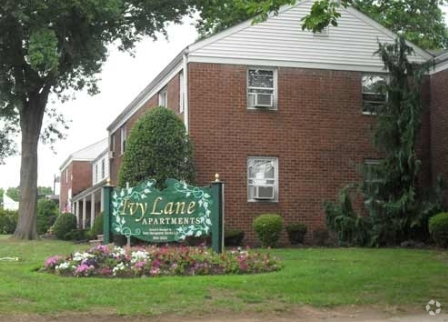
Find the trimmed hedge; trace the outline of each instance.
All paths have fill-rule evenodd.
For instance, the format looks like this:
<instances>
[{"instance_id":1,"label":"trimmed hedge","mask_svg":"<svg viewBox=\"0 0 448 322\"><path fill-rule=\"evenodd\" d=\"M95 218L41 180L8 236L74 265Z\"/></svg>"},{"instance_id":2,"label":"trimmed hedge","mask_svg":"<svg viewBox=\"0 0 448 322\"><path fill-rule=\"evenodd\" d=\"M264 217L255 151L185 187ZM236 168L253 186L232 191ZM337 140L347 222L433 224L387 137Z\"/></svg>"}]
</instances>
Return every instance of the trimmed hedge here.
<instances>
[{"instance_id":1,"label":"trimmed hedge","mask_svg":"<svg viewBox=\"0 0 448 322\"><path fill-rule=\"evenodd\" d=\"M304 224L297 223L295 224L290 224L286 226L286 230L289 238L290 243L293 245L302 244L304 243L304 239L307 232L307 226Z\"/></svg>"},{"instance_id":2,"label":"trimmed hedge","mask_svg":"<svg viewBox=\"0 0 448 322\"><path fill-rule=\"evenodd\" d=\"M68 240L72 238L70 233L74 230L76 230L77 226L76 216L74 214L70 213L61 213L57 218L53 226L54 233L57 239Z\"/></svg>"},{"instance_id":3,"label":"trimmed hedge","mask_svg":"<svg viewBox=\"0 0 448 322\"><path fill-rule=\"evenodd\" d=\"M8 210L0 209L0 234L13 234L15 230L17 224L18 218L18 212L16 211L12 211Z\"/></svg>"},{"instance_id":4,"label":"trimmed hedge","mask_svg":"<svg viewBox=\"0 0 448 322\"><path fill-rule=\"evenodd\" d=\"M100 212L96 217L93 224L92 228L90 230L89 234L89 238L93 239L97 239L97 236L103 234L103 221L104 219L103 212Z\"/></svg>"},{"instance_id":5,"label":"trimmed hedge","mask_svg":"<svg viewBox=\"0 0 448 322\"><path fill-rule=\"evenodd\" d=\"M430 218L429 223L429 231L432 238L437 245L444 248L448 247L448 213L440 213Z\"/></svg>"},{"instance_id":6,"label":"trimmed hedge","mask_svg":"<svg viewBox=\"0 0 448 322\"><path fill-rule=\"evenodd\" d=\"M283 224L283 220L281 216L277 214L264 214L257 217L253 222L253 227L263 247L276 247L280 238L281 233Z\"/></svg>"},{"instance_id":7,"label":"trimmed hedge","mask_svg":"<svg viewBox=\"0 0 448 322\"><path fill-rule=\"evenodd\" d=\"M225 246L229 246L233 247L242 245L242 242L245 236L245 234L244 230L238 229L232 229L228 230L225 230L224 243Z\"/></svg>"}]
</instances>

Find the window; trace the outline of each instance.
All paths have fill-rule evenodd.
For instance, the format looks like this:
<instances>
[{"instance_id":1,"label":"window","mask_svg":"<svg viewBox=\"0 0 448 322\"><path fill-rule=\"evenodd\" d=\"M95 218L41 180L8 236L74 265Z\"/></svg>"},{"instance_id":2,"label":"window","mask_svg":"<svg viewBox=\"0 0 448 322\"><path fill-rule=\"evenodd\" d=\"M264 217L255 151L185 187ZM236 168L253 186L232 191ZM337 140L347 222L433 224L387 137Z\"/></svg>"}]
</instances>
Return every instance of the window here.
<instances>
[{"instance_id":1,"label":"window","mask_svg":"<svg viewBox=\"0 0 448 322\"><path fill-rule=\"evenodd\" d=\"M367 192L370 195L374 194L379 188L379 185L381 181L381 179L379 176L378 170L377 170L381 160L375 159L369 159L364 161L364 180Z\"/></svg>"},{"instance_id":2,"label":"window","mask_svg":"<svg viewBox=\"0 0 448 322\"><path fill-rule=\"evenodd\" d=\"M98 163L95 164L95 170L94 181L96 184L99 180L99 174Z\"/></svg>"},{"instance_id":3,"label":"window","mask_svg":"<svg viewBox=\"0 0 448 322\"><path fill-rule=\"evenodd\" d=\"M104 157L101 161L101 178L100 178L101 180L105 178L105 160Z\"/></svg>"},{"instance_id":4,"label":"window","mask_svg":"<svg viewBox=\"0 0 448 322\"><path fill-rule=\"evenodd\" d=\"M121 144L120 151L122 155L125 151L126 145L126 141L127 135L126 126L122 126L124 127L121 127Z\"/></svg>"},{"instance_id":5,"label":"window","mask_svg":"<svg viewBox=\"0 0 448 322\"><path fill-rule=\"evenodd\" d=\"M164 89L160 91L159 96L159 106L169 107L168 106L167 94L167 90L165 87Z\"/></svg>"},{"instance_id":6,"label":"window","mask_svg":"<svg viewBox=\"0 0 448 322\"><path fill-rule=\"evenodd\" d=\"M276 109L276 96L277 72L276 70L260 69L248 69L247 92L247 100L248 108L255 108Z\"/></svg>"},{"instance_id":7,"label":"window","mask_svg":"<svg viewBox=\"0 0 448 322\"><path fill-rule=\"evenodd\" d=\"M372 115L376 115L378 108L386 102L387 96L383 87L387 84L387 80L386 76L378 75L362 75L362 97L363 103L362 110L363 114Z\"/></svg>"},{"instance_id":8,"label":"window","mask_svg":"<svg viewBox=\"0 0 448 322\"><path fill-rule=\"evenodd\" d=\"M273 157L249 157L247 166L248 176L248 201L258 201L262 200L273 201L278 201L278 159Z\"/></svg>"}]
</instances>

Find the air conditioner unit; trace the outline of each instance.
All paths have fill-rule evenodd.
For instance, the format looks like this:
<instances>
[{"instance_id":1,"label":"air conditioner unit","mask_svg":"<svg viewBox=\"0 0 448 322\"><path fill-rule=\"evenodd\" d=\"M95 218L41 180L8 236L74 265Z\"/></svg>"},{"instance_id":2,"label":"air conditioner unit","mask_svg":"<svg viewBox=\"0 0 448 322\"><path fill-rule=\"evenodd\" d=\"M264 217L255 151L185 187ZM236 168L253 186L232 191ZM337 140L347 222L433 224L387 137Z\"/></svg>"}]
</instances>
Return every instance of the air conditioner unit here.
<instances>
[{"instance_id":1,"label":"air conditioner unit","mask_svg":"<svg viewBox=\"0 0 448 322\"><path fill-rule=\"evenodd\" d=\"M249 106L262 108L263 107L269 107L267 108L273 107L273 94L269 93L249 93L248 98L249 102Z\"/></svg>"},{"instance_id":2,"label":"air conditioner unit","mask_svg":"<svg viewBox=\"0 0 448 322\"><path fill-rule=\"evenodd\" d=\"M274 199L274 187L272 186L264 186L258 185L260 186L253 186L254 190L254 193L253 198L256 199L260 199L269 200Z\"/></svg>"},{"instance_id":3,"label":"air conditioner unit","mask_svg":"<svg viewBox=\"0 0 448 322\"><path fill-rule=\"evenodd\" d=\"M114 159L115 153L114 151L109 151L109 159Z\"/></svg>"}]
</instances>

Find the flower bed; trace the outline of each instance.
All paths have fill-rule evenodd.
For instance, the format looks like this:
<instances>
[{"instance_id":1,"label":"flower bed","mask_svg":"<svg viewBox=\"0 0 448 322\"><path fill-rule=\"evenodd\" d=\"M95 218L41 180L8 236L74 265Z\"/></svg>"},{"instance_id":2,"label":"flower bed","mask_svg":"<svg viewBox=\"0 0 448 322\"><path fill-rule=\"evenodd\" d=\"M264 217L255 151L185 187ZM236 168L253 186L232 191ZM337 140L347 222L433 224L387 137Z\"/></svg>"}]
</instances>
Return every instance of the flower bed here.
<instances>
[{"instance_id":1,"label":"flower bed","mask_svg":"<svg viewBox=\"0 0 448 322\"><path fill-rule=\"evenodd\" d=\"M217 254L206 248L198 247L157 247L153 246L142 248L131 248L127 249L118 247L101 245L84 252L77 252L65 258L61 256L54 256L47 259L42 271L58 274L64 276L87 277L91 276L102 277L126 277L190 275L242 274L248 274L270 272L280 270L281 266L279 260L268 253L260 253L252 251L236 251Z\"/></svg>"}]
</instances>

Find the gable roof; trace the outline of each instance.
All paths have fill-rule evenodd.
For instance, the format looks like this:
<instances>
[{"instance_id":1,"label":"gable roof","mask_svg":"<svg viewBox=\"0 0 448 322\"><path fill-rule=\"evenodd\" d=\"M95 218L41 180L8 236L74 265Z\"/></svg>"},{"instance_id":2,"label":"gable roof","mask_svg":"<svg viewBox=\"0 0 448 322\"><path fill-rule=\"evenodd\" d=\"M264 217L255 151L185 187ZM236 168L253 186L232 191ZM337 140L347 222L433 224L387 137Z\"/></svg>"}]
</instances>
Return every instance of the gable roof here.
<instances>
[{"instance_id":1,"label":"gable roof","mask_svg":"<svg viewBox=\"0 0 448 322\"><path fill-rule=\"evenodd\" d=\"M102 140L92 144L73 153L69 155L67 159L64 161L60 167L60 171L62 171L73 161L93 161L97 156L101 154L108 149L108 138Z\"/></svg>"},{"instance_id":2,"label":"gable roof","mask_svg":"<svg viewBox=\"0 0 448 322\"><path fill-rule=\"evenodd\" d=\"M292 6L287 5L280 8L278 15L270 14L268 20L254 25L251 19L220 32L203 40L198 41L182 50L116 118L108 127L108 131L113 132L127 120L149 99L165 86L174 74L180 72L183 68L183 63L194 62L205 62L229 64L249 64L263 66L283 66L309 68L363 71L368 72L383 72L383 65L379 58L373 54L378 48L378 41L385 42L391 42L395 40L397 35L354 8L340 9L342 15L339 19L339 26L330 28L329 37L318 36L309 31L302 31L300 19L308 13L314 0L303 0ZM423 62L434 57L430 53L409 42L406 42L416 51L413 60Z\"/></svg>"}]
</instances>

